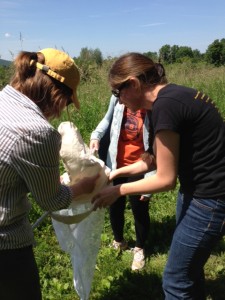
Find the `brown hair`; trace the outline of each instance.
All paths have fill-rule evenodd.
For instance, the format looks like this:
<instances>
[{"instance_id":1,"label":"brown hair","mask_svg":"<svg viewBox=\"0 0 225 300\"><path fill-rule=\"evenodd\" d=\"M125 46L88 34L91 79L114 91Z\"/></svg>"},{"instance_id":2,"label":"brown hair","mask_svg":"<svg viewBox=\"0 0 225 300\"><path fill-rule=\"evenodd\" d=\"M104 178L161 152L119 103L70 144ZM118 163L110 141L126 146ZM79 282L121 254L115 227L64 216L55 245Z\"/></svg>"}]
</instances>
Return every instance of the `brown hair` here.
<instances>
[{"instance_id":1,"label":"brown hair","mask_svg":"<svg viewBox=\"0 0 225 300\"><path fill-rule=\"evenodd\" d=\"M51 118L60 117L62 111L71 100L73 90L53 78L50 77L36 67L35 64L31 64L31 60L44 64L44 57L42 53L31 52L21 51L17 57L14 62L14 69L15 71L10 83L14 88L25 95L37 105L42 111L46 118L50 119Z\"/></svg>"},{"instance_id":2,"label":"brown hair","mask_svg":"<svg viewBox=\"0 0 225 300\"><path fill-rule=\"evenodd\" d=\"M137 77L142 84L148 85L163 84L167 83L167 79L165 73L163 65L159 63L154 63L153 60L146 56L139 53L132 52L123 55L116 60L113 64L110 70L108 79L111 86L116 89L123 83L129 80L130 77Z\"/></svg>"}]
</instances>

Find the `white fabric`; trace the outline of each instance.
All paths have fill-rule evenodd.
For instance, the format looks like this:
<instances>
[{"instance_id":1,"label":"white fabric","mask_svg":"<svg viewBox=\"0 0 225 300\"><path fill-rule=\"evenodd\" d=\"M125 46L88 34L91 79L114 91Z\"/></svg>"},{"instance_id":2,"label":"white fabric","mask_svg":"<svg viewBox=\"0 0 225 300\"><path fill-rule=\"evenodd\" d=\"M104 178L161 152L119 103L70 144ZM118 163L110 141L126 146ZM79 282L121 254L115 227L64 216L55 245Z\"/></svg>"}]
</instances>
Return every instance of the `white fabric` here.
<instances>
[{"instance_id":1,"label":"white fabric","mask_svg":"<svg viewBox=\"0 0 225 300\"><path fill-rule=\"evenodd\" d=\"M78 201L74 201L69 208L52 213L52 221L59 244L64 251L70 254L73 268L74 284L76 290L81 300L87 300L89 297L95 266L97 254L99 249L105 214L105 209L92 211L91 198L107 184L108 180L109 168L106 167L103 162L91 154L90 150L84 142L78 130L75 125L69 122L62 122L59 127L58 130L62 137L62 144L60 154L67 172L63 176L63 180L65 184L72 184L78 181L85 176L91 176L100 173L100 176L96 183L96 187L91 194L84 194L79 197Z\"/></svg>"},{"instance_id":2,"label":"white fabric","mask_svg":"<svg viewBox=\"0 0 225 300\"><path fill-rule=\"evenodd\" d=\"M58 241L62 249L66 252L70 254L73 270L73 281L75 289L77 293L81 300L85 300L89 299L89 296L95 269L96 260L100 244L101 236L104 220L105 210L100 210L98 211L92 212L89 216L79 223L73 224L68 225L57 221L53 219L52 220L53 225L55 230Z\"/></svg>"}]
</instances>

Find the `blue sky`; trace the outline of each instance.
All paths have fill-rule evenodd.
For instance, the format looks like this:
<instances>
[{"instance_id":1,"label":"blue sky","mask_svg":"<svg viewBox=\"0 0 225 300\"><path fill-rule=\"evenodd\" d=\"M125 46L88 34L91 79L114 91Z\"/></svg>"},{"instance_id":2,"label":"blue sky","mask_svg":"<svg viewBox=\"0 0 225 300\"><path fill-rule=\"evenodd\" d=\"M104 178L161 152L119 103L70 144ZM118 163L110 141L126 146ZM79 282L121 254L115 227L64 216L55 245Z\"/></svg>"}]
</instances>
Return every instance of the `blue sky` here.
<instances>
[{"instance_id":1,"label":"blue sky","mask_svg":"<svg viewBox=\"0 0 225 300\"><path fill-rule=\"evenodd\" d=\"M183 46L188 46L203 53L214 40L225 38L225 0L219 0L135 0L66 0L62 1L58 0L12 0L6 1L0 0L0 58L10 60L17 55L20 50L33 51L49 47L61 49L73 57L79 55L82 48L87 47L91 49L99 48L104 56L117 56L129 51L146 52L150 51L157 52L164 44Z\"/></svg>"}]
</instances>

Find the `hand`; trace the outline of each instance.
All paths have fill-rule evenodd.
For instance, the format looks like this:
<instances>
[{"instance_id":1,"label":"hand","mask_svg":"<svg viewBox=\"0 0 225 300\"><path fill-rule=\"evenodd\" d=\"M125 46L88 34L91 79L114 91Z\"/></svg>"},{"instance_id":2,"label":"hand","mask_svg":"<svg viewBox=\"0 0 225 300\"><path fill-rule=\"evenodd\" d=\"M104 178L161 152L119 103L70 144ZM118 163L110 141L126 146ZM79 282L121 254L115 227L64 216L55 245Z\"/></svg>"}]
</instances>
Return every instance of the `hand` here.
<instances>
[{"instance_id":1,"label":"hand","mask_svg":"<svg viewBox=\"0 0 225 300\"><path fill-rule=\"evenodd\" d=\"M114 178L115 179L117 175L117 169L113 170L112 170L109 175L109 182L112 182Z\"/></svg>"},{"instance_id":2,"label":"hand","mask_svg":"<svg viewBox=\"0 0 225 300\"><path fill-rule=\"evenodd\" d=\"M150 199L150 197L148 196L141 195L140 200L141 201L149 201Z\"/></svg>"},{"instance_id":3,"label":"hand","mask_svg":"<svg viewBox=\"0 0 225 300\"><path fill-rule=\"evenodd\" d=\"M92 139L90 142L89 149L90 147L91 153L95 153L94 152L99 150L99 140L95 139Z\"/></svg>"},{"instance_id":4,"label":"hand","mask_svg":"<svg viewBox=\"0 0 225 300\"><path fill-rule=\"evenodd\" d=\"M60 177L60 183L63 184L68 185L70 182L70 178L68 173L67 172L63 173Z\"/></svg>"},{"instance_id":5,"label":"hand","mask_svg":"<svg viewBox=\"0 0 225 300\"><path fill-rule=\"evenodd\" d=\"M91 202L95 205L94 206L93 210L97 210L97 208L104 208L109 206L115 202L120 196L120 185L115 185L117 186L108 186L105 188L101 190L101 192L94 196Z\"/></svg>"}]
</instances>

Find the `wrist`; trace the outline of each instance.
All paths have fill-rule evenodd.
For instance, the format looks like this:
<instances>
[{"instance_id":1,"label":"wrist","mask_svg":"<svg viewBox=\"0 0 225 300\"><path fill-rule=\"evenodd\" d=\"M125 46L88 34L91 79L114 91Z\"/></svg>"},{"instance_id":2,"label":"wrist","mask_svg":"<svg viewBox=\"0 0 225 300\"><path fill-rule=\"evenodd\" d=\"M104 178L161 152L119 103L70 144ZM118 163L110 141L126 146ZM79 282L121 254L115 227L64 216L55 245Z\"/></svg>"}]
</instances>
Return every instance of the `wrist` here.
<instances>
[{"instance_id":1,"label":"wrist","mask_svg":"<svg viewBox=\"0 0 225 300\"><path fill-rule=\"evenodd\" d=\"M110 173L110 180L113 180L117 178L118 173L118 169L114 169L116 170L112 170Z\"/></svg>"},{"instance_id":2,"label":"wrist","mask_svg":"<svg viewBox=\"0 0 225 300\"><path fill-rule=\"evenodd\" d=\"M126 190L124 186L124 184L122 184L114 186L117 187L117 190L116 190L118 197L125 196L126 196Z\"/></svg>"}]
</instances>

